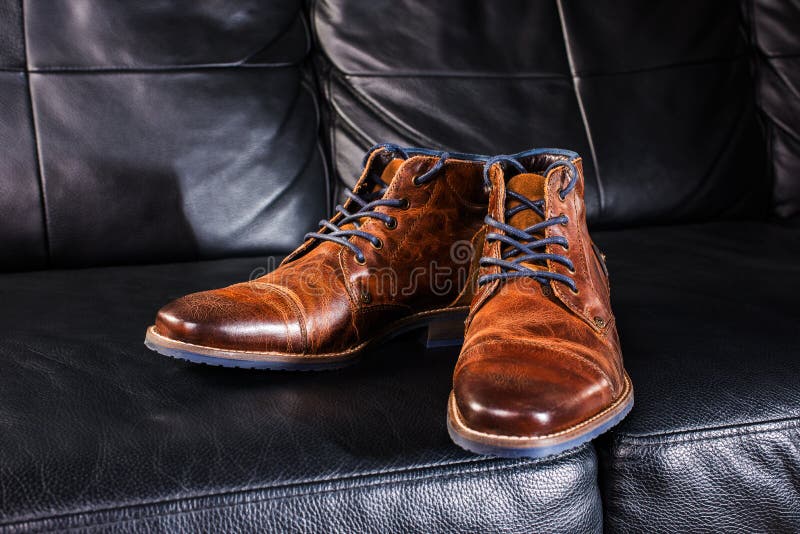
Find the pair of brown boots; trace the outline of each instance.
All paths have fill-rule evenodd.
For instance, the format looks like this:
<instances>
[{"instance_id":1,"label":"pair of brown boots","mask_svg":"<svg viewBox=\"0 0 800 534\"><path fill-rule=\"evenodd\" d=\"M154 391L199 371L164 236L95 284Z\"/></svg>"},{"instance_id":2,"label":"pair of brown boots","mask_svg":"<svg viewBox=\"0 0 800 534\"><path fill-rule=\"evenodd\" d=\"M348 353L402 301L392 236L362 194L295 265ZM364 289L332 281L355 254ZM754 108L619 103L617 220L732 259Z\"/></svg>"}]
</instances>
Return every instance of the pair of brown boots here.
<instances>
[{"instance_id":1,"label":"pair of brown boots","mask_svg":"<svg viewBox=\"0 0 800 534\"><path fill-rule=\"evenodd\" d=\"M487 157L383 145L372 148L365 157L364 170L344 205L271 273L251 281L183 297L162 308L146 336L146 346L162 354L205 364L280 370L331 369L352 363L371 345L414 328L428 327L429 345L463 342L448 405L448 428L455 443L480 454L541 457L578 446L618 423L633 405L632 385L623 367L603 256L587 234L582 167L578 154L562 150L536 149L514 155Z\"/></svg>"}]
</instances>

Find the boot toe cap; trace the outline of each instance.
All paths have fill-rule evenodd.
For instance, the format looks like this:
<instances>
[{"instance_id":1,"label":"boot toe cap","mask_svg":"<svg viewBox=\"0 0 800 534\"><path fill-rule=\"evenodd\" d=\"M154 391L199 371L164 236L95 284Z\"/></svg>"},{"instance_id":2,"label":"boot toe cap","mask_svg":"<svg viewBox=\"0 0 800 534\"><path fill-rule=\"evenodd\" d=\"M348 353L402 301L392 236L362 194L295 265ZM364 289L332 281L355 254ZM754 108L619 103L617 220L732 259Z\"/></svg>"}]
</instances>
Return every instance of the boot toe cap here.
<instances>
[{"instance_id":1,"label":"boot toe cap","mask_svg":"<svg viewBox=\"0 0 800 534\"><path fill-rule=\"evenodd\" d=\"M454 394L459 413L470 429L494 435L507 436L542 437L567 430L597 414L613 403L612 385L602 373L580 358L551 353L540 348L526 353L517 351L507 354L493 350L489 356L474 358L459 368L454 381Z\"/></svg>"},{"instance_id":2,"label":"boot toe cap","mask_svg":"<svg viewBox=\"0 0 800 534\"><path fill-rule=\"evenodd\" d=\"M262 352L298 353L304 350L299 315L285 297L275 292L265 295L249 287L244 287L232 286L228 288L191 294L175 300L161 308L157 314L155 324L155 333L172 341L225 350Z\"/></svg>"}]
</instances>

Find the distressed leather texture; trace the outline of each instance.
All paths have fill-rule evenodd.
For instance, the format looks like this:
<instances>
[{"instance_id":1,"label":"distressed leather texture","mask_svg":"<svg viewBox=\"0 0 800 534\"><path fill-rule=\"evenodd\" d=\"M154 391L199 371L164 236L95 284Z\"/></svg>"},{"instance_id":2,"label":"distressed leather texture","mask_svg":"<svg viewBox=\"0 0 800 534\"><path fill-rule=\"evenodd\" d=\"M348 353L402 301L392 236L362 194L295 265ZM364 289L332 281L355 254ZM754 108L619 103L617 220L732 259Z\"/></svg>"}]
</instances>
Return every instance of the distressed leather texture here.
<instances>
[{"instance_id":1,"label":"distressed leather texture","mask_svg":"<svg viewBox=\"0 0 800 534\"><path fill-rule=\"evenodd\" d=\"M800 151L798 147L798 4L764 0L669 2L551 0L479 2L271 0L112 2L0 0L0 270L23 272L0 275L0 530L202 530L547 532L798 531L798 387L797 279ZM449 443L444 413L457 353L427 354L412 334L376 350L359 366L336 373L291 375L198 368L160 357L140 345L157 307L183 295L264 275L278 262L227 257L290 251L358 178L360 155L376 140L475 152L509 153L535 146L560 146L584 154L586 210L593 239L607 255L620 343L636 390L636 407L613 434L569 455L535 463L477 459ZM61 270L112 263L118 267Z\"/></svg>"},{"instance_id":2,"label":"distressed leather texture","mask_svg":"<svg viewBox=\"0 0 800 534\"><path fill-rule=\"evenodd\" d=\"M608 281L586 227L581 158L574 160L577 177L564 166L555 167L545 176L551 158L545 155L519 159L528 172L509 175L495 163L490 174L491 194L489 213L496 220L522 230L543 220L530 209L522 211L506 220L505 213L519 203L506 195L509 190L533 201L543 200L544 220L554 219L563 214L569 219L566 223L549 226L539 235L540 239L565 238L568 249L555 242L535 251L566 257L574 267L574 273L562 264L549 259L542 269L567 276L575 282L577 293L561 282L554 280L545 285L527 277L488 282L477 290L467 322L464 343L453 377L453 394L461 417L469 430L497 436L542 437L572 429L604 411L622 397L626 385L618 334L610 301ZM501 258L504 249L502 241L485 241L483 257ZM482 267L481 275L501 273L500 266ZM575 187L562 198L561 193L573 179Z\"/></svg>"},{"instance_id":3,"label":"distressed leather texture","mask_svg":"<svg viewBox=\"0 0 800 534\"><path fill-rule=\"evenodd\" d=\"M266 275L227 287L190 294L164 306L157 315L155 327L159 335L176 341L220 349L288 354L297 356L338 354L355 348L377 336L392 323L421 313L466 307L471 298L472 284L468 283L473 243L482 227L488 200L484 189L481 162L449 159L438 169L439 157L423 155L396 159L383 147L371 153L353 193L366 195L376 187L372 175L389 186L379 199L403 201L404 207L379 206L370 211L385 214L393 224L374 218L361 217L358 229L378 239L379 249L365 238L356 236L349 239L364 255L361 264L356 253L342 244L311 237L274 270ZM354 229L353 223L342 225L343 211L339 211L330 221L341 228ZM360 206L350 199L343 206L344 213L356 213ZM324 226L321 235L332 233Z\"/></svg>"}]
</instances>

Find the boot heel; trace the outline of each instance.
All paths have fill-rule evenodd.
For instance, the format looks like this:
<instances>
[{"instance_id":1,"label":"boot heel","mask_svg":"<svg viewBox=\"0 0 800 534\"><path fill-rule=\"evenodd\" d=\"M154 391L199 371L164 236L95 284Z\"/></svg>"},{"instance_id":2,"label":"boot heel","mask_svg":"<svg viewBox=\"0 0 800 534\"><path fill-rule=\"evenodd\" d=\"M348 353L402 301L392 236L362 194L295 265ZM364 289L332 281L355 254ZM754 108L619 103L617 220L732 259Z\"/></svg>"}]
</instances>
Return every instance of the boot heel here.
<instances>
[{"instance_id":1,"label":"boot heel","mask_svg":"<svg viewBox=\"0 0 800 534\"><path fill-rule=\"evenodd\" d=\"M426 348L438 348L454 346L459 346L463 343L464 331L465 327L464 322L467 314L456 314L450 316L432 319L427 328Z\"/></svg>"}]
</instances>

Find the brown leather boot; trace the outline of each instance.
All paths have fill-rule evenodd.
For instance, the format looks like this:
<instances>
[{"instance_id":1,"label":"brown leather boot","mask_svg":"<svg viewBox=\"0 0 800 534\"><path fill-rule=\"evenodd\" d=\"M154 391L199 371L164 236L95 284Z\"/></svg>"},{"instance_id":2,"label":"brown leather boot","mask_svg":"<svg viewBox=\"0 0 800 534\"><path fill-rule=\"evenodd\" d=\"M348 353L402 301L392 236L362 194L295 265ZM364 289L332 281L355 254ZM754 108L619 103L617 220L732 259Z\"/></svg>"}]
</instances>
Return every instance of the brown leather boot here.
<instances>
[{"instance_id":1,"label":"brown leather boot","mask_svg":"<svg viewBox=\"0 0 800 534\"><path fill-rule=\"evenodd\" d=\"M576 153L557 150L535 150L513 156L498 156L487 161L485 177L491 188L486 238L476 294L468 318L464 344L455 370L448 410L448 426L452 439L460 446L476 453L515 457L542 457L578 446L617 424L631 409L633 401L632 385L623 365L614 317L610 306L608 278L603 256L592 242L587 231L583 198L584 186L581 160Z\"/></svg>"},{"instance_id":2,"label":"brown leather boot","mask_svg":"<svg viewBox=\"0 0 800 534\"><path fill-rule=\"evenodd\" d=\"M353 361L372 343L415 328L428 326L430 343L460 343L474 284L465 283L471 268L471 248L482 243L481 229L488 202L482 179L483 162L481 158L381 145L368 152L362 174L346 202L329 221L321 221L322 229L306 235L307 240L272 272L254 280L219 289L192 294L173 301L159 311L154 325L147 330L145 345L162 354L201 363L239 367L296 370L337 368Z\"/></svg>"}]
</instances>

